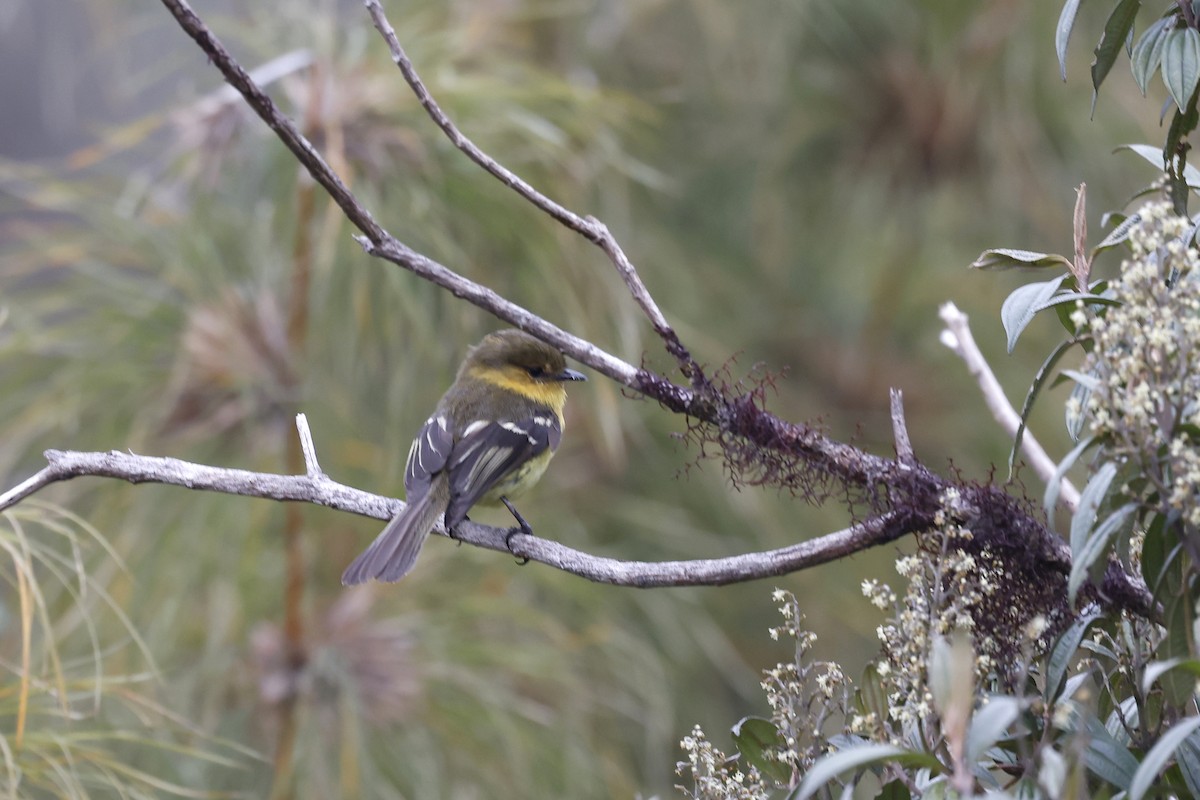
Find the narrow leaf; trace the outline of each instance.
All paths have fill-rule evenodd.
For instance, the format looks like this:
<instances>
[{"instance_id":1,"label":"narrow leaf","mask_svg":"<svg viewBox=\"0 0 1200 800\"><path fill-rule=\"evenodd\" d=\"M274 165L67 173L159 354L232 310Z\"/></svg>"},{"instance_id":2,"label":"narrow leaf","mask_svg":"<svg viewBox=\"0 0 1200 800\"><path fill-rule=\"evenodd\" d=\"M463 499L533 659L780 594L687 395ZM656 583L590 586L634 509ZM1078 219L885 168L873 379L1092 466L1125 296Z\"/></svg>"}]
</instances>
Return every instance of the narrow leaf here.
<instances>
[{"instance_id":1,"label":"narrow leaf","mask_svg":"<svg viewBox=\"0 0 1200 800\"><path fill-rule=\"evenodd\" d=\"M1089 716L1085 728L1090 739L1084 758L1088 769L1102 779L1122 789L1128 789L1139 767L1137 758L1123 745L1116 741L1099 720Z\"/></svg>"},{"instance_id":2,"label":"narrow leaf","mask_svg":"<svg viewBox=\"0 0 1200 800\"><path fill-rule=\"evenodd\" d=\"M1130 56L1132 74L1144 97L1146 95L1149 80L1161 63L1166 32L1176 23L1176 16L1172 14L1151 24L1137 42Z\"/></svg>"},{"instance_id":3,"label":"narrow leaf","mask_svg":"<svg viewBox=\"0 0 1200 800\"><path fill-rule=\"evenodd\" d=\"M1078 589L1094 564L1100 563L1106 552L1109 541L1137 508L1137 504L1129 503L1116 510L1087 537L1080 551L1072 553L1072 564L1068 582L1068 597L1070 603L1074 604Z\"/></svg>"},{"instance_id":4,"label":"narrow leaf","mask_svg":"<svg viewBox=\"0 0 1200 800\"><path fill-rule=\"evenodd\" d=\"M877 764L894 763L940 771L940 762L932 755L892 745L868 743L833 753L818 760L805 775L799 787L789 800L807 800L832 780L845 773L863 769Z\"/></svg>"},{"instance_id":5,"label":"narrow leaf","mask_svg":"<svg viewBox=\"0 0 1200 800\"><path fill-rule=\"evenodd\" d=\"M1048 793L1052 797L1060 797L1069 796L1063 790L1069 773L1065 759L1052 747L1045 747L1040 754L1041 765L1038 771L1038 778L1039 788ZM1029 796L1038 797L1039 793L1034 793Z\"/></svg>"},{"instance_id":6,"label":"narrow leaf","mask_svg":"<svg viewBox=\"0 0 1200 800\"><path fill-rule=\"evenodd\" d=\"M1019 425L1014 438L1008 461L1009 477L1012 478L1016 460L1026 427L1028 418L1036 399L1054 368L1064 355L1074 346L1075 342L1067 340L1059 344L1044 361L1036 374L1024 401L1021 411Z\"/></svg>"},{"instance_id":7,"label":"narrow leaf","mask_svg":"<svg viewBox=\"0 0 1200 800\"><path fill-rule=\"evenodd\" d=\"M1075 402L1066 404L1064 410L1066 428L1069 435L1072 439L1078 441L1086 419L1086 410L1092 391L1093 382L1077 382L1069 398ZM1066 375L1068 371L1064 370L1062 374Z\"/></svg>"},{"instance_id":8,"label":"narrow leaf","mask_svg":"<svg viewBox=\"0 0 1200 800\"><path fill-rule=\"evenodd\" d=\"M1165 518L1160 514L1155 514L1147 527L1143 542L1142 561L1141 567L1143 579L1152 594L1158 595L1158 589L1168 563L1168 545L1165 535Z\"/></svg>"},{"instance_id":9,"label":"narrow leaf","mask_svg":"<svg viewBox=\"0 0 1200 800\"><path fill-rule=\"evenodd\" d=\"M985 251L969 266L974 269L997 270L1021 268L1070 267L1070 260L1061 255L1006 248L998 248Z\"/></svg>"},{"instance_id":10,"label":"narrow leaf","mask_svg":"<svg viewBox=\"0 0 1200 800\"><path fill-rule=\"evenodd\" d=\"M1145 755L1133 778L1128 790L1127 800L1140 800L1153 785L1157 777L1174 755L1176 750L1188 736L1200 726L1200 717L1191 717L1181 721L1165 733Z\"/></svg>"},{"instance_id":11,"label":"narrow leaf","mask_svg":"<svg viewBox=\"0 0 1200 800\"><path fill-rule=\"evenodd\" d=\"M1165 173L1168 169L1163 156L1163 150L1157 147L1141 144L1130 144L1117 147L1114 152L1125 150L1135 153L1156 167L1159 172ZM1200 169L1191 164L1185 166L1184 176L1189 186L1194 189L1200 189Z\"/></svg>"},{"instance_id":12,"label":"narrow leaf","mask_svg":"<svg viewBox=\"0 0 1200 800\"><path fill-rule=\"evenodd\" d=\"M1152 662L1147 666L1143 675L1143 691L1148 693L1153 685L1164 675L1177 669L1184 671L1194 678L1200 678L1200 660L1194 659L1188 659L1176 657L1168 660Z\"/></svg>"},{"instance_id":13,"label":"narrow leaf","mask_svg":"<svg viewBox=\"0 0 1200 800\"><path fill-rule=\"evenodd\" d=\"M1120 52L1121 48L1127 41L1132 30L1135 18L1140 7L1141 0L1121 0L1117 5L1105 24L1101 39L1094 51L1095 57L1091 69L1093 87L1097 92Z\"/></svg>"},{"instance_id":14,"label":"narrow leaf","mask_svg":"<svg viewBox=\"0 0 1200 800\"><path fill-rule=\"evenodd\" d=\"M1135 214L1126 218L1119 224L1099 243L1095 247L1092 252L1092 258L1128 240L1131 232L1141 221L1141 215Z\"/></svg>"},{"instance_id":15,"label":"narrow leaf","mask_svg":"<svg viewBox=\"0 0 1200 800\"><path fill-rule=\"evenodd\" d=\"M1060 14L1055 33L1055 47L1060 66L1060 73L1063 81L1066 81L1066 66L1065 62L1067 49L1070 37L1080 5L1080 0L1066 0Z\"/></svg>"},{"instance_id":16,"label":"narrow leaf","mask_svg":"<svg viewBox=\"0 0 1200 800\"><path fill-rule=\"evenodd\" d=\"M1063 459L1057 466L1054 474L1048 482L1044 498L1044 507L1048 516L1052 517L1061 486L1062 480L1066 473L1074 464L1086 449L1097 443L1096 437L1090 437L1079 442Z\"/></svg>"},{"instance_id":17,"label":"narrow leaf","mask_svg":"<svg viewBox=\"0 0 1200 800\"><path fill-rule=\"evenodd\" d=\"M1193 797L1200 796L1200 735L1195 731L1181 743L1176 755L1177 761L1186 784Z\"/></svg>"},{"instance_id":18,"label":"narrow leaf","mask_svg":"<svg viewBox=\"0 0 1200 800\"><path fill-rule=\"evenodd\" d=\"M1022 332L1034 316L1057 291L1066 277L1065 273L1052 281L1028 284L1015 290L1005 299L1001 309L1001 319L1007 335L1007 345L1009 354L1013 351L1016 342Z\"/></svg>"},{"instance_id":19,"label":"narrow leaf","mask_svg":"<svg viewBox=\"0 0 1200 800\"><path fill-rule=\"evenodd\" d=\"M1063 375L1069 378L1076 383L1089 389L1094 390L1100 386L1099 378L1094 374L1090 373L1082 373L1075 370L1068 369L1061 371Z\"/></svg>"},{"instance_id":20,"label":"narrow leaf","mask_svg":"<svg viewBox=\"0 0 1200 800\"><path fill-rule=\"evenodd\" d=\"M1122 305L1121 301L1108 296L1087 292L1072 292L1060 293L1043 304L1042 309L1074 303L1081 300L1086 304L1093 305L1118 306Z\"/></svg>"},{"instance_id":21,"label":"narrow leaf","mask_svg":"<svg viewBox=\"0 0 1200 800\"><path fill-rule=\"evenodd\" d=\"M1100 617L1099 613L1091 613L1076 620L1059 638L1051 652L1047 663L1045 697L1048 702L1058 702L1059 693L1074 655L1089 627Z\"/></svg>"},{"instance_id":22,"label":"narrow leaf","mask_svg":"<svg viewBox=\"0 0 1200 800\"><path fill-rule=\"evenodd\" d=\"M1117 465L1113 462L1105 462L1093 475L1081 493L1079 504L1072 520L1069 539L1073 558L1080 553L1095 523L1097 511L1118 471Z\"/></svg>"},{"instance_id":23,"label":"narrow leaf","mask_svg":"<svg viewBox=\"0 0 1200 800\"><path fill-rule=\"evenodd\" d=\"M1192 28L1174 28L1165 34L1161 65L1163 81L1181 113L1186 112L1188 103L1192 96L1200 79L1200 33Z\"/></svg>"},{"instance_id":24,"label":"narrow leaf","mask_svg":"<svg viewBox=\"0 0 1200 800\"><path fill-rule=\"evenodd\" d=\"M992 698L974 714L967 737L967 760L971 763L977 763L986 751L998 742L1020 713L1020 703L1015 698L999 696Z\"/></svg>"},{"instance_id":25,"label":"narrow leaf","mask_svg":"<svg viewBox=\"0 0 1200 800\"><path fill-rule=\"evenodd\" d=\"M1165 598L1164 626L1167 634L1158 651L1168 659L1189 660L1193 654L1195 613L1194 600L1182 588L1186 583L1186 569L1178 558L1167 571L1158 596ZM1169 671L1157 677L1168 703L1179 707L1193 698L1196 684L1193 677L1182 671Z\"/></svg>"}]
</instances>

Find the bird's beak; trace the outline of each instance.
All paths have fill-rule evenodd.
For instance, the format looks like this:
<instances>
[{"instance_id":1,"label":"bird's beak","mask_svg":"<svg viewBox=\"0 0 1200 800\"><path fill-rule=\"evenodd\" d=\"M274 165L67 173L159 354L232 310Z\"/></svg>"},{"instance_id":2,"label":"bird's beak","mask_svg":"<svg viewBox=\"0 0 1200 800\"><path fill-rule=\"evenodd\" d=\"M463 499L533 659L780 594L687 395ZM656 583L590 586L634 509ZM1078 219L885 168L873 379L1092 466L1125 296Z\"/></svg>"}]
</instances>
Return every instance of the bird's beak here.
<instances>
[{"instance_id":1,"label":"bird's beak","mask_svg":"<svg viewBox=\"0 0 1200 800\"><path fill-rule=\"evenodd\" d=\"M557 375L556 379L560 381L586 381L587 377L582 373L573 369L567 368Z\"/></svg>"}]
</instances>

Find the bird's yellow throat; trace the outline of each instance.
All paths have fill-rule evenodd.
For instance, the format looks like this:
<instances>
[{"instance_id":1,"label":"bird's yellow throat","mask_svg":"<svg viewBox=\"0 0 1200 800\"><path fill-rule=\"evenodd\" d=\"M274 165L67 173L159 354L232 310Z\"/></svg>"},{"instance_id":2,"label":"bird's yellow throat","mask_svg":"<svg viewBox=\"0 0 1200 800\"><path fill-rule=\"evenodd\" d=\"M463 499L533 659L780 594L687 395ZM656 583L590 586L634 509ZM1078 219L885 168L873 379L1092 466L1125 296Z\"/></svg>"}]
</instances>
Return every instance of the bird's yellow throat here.
<instances>
[{"instance_id":1,"label":"bird's yellow throat","mask_svg":"<svg viewBox=\"0 0 1200 800\"><path fill-rule=\"evenodd\" d=\"M566 391L564 385L558 381L544 382L533 380L525 371L515 367L494 368L480 366L471 370L471 376L522 396L532 401L550 407L561 418L566 399Z\"/></svg>"}]
</instances>

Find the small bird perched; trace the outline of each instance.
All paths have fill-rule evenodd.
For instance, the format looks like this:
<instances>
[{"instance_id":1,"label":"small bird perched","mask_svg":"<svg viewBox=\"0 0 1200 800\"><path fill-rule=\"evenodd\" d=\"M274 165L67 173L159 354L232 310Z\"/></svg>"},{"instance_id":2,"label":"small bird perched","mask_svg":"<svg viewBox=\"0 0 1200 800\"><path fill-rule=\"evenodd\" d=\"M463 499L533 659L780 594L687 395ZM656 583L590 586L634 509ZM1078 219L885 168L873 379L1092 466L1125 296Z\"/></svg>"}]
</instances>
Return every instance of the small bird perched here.
<instances>
[{"instance_id":1,"label":"small bird perched","mask_svg":"<svg viewBox=\"0 0 1200 800\"><path fill-rule=\"evenodd\" d=\"M342 583L347 586L372 580L397 581L410 571L422 546L438 518L444 514L446 529L452 532L475 504L505 504L527 533L529 528L508 500L524 493L539 480L562 437L565 382L587 380L583 374L567 367L564 356L554 348L517 329L494 331L469 350L453 382L411 445L405 473L406 507L392 519L372 544L343 572Z\"/></svg>"}]
</instances>

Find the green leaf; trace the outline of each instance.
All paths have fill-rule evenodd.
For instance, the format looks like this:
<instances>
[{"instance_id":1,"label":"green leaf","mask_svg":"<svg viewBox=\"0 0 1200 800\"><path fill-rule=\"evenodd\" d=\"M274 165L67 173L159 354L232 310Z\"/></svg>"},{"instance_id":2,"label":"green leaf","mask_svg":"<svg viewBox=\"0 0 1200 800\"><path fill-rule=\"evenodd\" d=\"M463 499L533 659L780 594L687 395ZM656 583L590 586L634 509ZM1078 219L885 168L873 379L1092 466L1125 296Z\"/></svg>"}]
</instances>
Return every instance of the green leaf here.
<instances>
[{"instance_id":1,"label":"green leaf","mask_svg":"<svg viewBox=\"0 0 1200 800\"><path fill-rule=\"evenodd\" d=\"M1176 755L1177 761L1185 783L1194 798L1200 795L1200 736L1198 732L1194 732L1181 743Z\"/></svg>"},{"instance_id":2,"label":"green leaf","mask_svg":"<svg viewBox=\"0 0 1200 800\"><path fill-rule=\"evenodd\" d=\"M1067 404L1064 409L1064 419L1067 431L1072 440L1079 440L1086 418L1086 410L1095 381L1077 381L1069 397L1077 402L1071 404ZM1068 371L1064 371L1063 375L1067 375Z\"/></svg>"},{"instance_id":3,"label":"green leaf","mask_svg":"<svg viewBox=\"0 0 1200 800\"><path fill-rule=\"evenodd\" d=\"M1187 27L1171 29L1165 35L1161 64L1163 81L1181 113L1186 112L1188 104L1200 79L1200 32L1192 28Z\"/></svg>"},{"instance_id":4,"label":"green leaf","mask_svg":"<svg viewBox=\"0 0 1200 800\"><path fill-rule=\"evenodd\" d=\"M1046 491L1044 497L1044 507L1048 517L1053 518L1053 513L1061 486L1062 479L1067 471L1071 468L1085 450L1098 443L1096 437L1088 437L1077 444L1063 459L1056 468L1055 472L1047 483Z\"/></svg>"},{"instance_id":5,"label":"green leaf","mask_svg":"<svg viewBox=\"0 0 1200 800\"><path fill-rule=\"evenodd\" d=\"M1044 361L1036 374L1024 401L1020 416L1020 420L1010 452L1008 461L1009 477L1012 478L1014 467L1026 426L1035 401L1046 381L1061 358L1074 346L1075 342L1067 340L1059 344Z\"/></svg>"},{"instance_id":6,"label":"green leaf","mask_svg":"<svg viewBox=\"0 0 1200 800\"><path fill-rule=\"evenodd\" d=\"M1098 611L1078 618L1059 638L1050 654L1047 664L1046 674L1045 697L1048 703L1056 702L1073 658L1088 629L1100 616Z\"/></svg>"},{"instance_id":7,"label":"green leaf","mask_svg":"<svg viewBox=\"0 0 1200 800\"><path fill-rule=\"evenodd\" d=\"M877 719L882 721L887 719L889 705L887 699L887 694L883 687L877 664L869 663L864 669L862 677L855 695L859 712L865 716L874 713Z\"/></svg>"},{"instance_id":8,"label":"green leaf","mask_svg":"<svg viewBox=\"0 0 1200 800\"><path fill-rule=\"evenodd\" d=\"M1105 727L1114 738L1127 747L1131 742L1130 729L1137 730L1139 725L1140 713L1138 706L1138 698L1129 696L1116 705L1105 720Z\"/></svg>"},{"instance_id":9,"label":"green leaf","mask_svg":"<svg viewBox=\"0 0 1200 800\"><path fill-rule=\"evenodd\" d=\"M1040 752L1041 765L1038 771L1038 783L1040 788L1052 797L1060 797L1069 796L1064 793L1063 789L1067 781L1069 771L1066 761L1059 752L1050 747L1045 747ZM1041 793L1036 793L1029 796L1037 797Z\"/></svg>"},{"instance_id":10,"label":"green leaf","mask_svg":"<svg viewBox=\"0 0 1200 800\"><path fill-rule=\"evenodd\" d=\"M1016 342L1022 332L1035 315L1055 293L1067 276L1064 274L1050 281L1030 284L1016 288L1005 300L1001 309L1001 320L1007 335L1007 345L1009 354L1013 351Z\"/></svg>"},{"instance_id":11,"label":"green leaf","mask_svg":"<svg viewBox=\"0 0 1200 800\"><path fill-rule=\"evenodd\" d=\"M779 783L787 783L791 777L791 768L780 761L766 757L769 751L780 744L777 726L770 720L759 717L750 716L742 719L733 726L731 733L739 754L749 764L757 768L760 773Z\"/></svg>"},{"instance_id":12,"label":"green leaf","mask_svg":"<svg viewBox=\"0 0 1200 800\"><path fill-rule=\"evenodd\" d=\"M977 763L983 755L1001 739L1009 727L1017 718L1020 712L1020 702L1013 697L997 696L989 699L988 703L980 708L973 716L967 737L967 760L971 763Z\"/></svg>"},{"instance_id":13,"label":"green leaf","mask_svg":"<svg viewBox=\"0 0 1200 800\"><path fill-rule=\"evenodd\" d=\"M1122 221L1099 243L1093 248L1092 253L1093 258L1101 253L1113 248L1128 240L1131 232L1141 221L1141 215L1133 214Z\"/></svg>"},{"instance_id":14,"label":"green leaf","mask_svg":"<svg viewBox=\"0 0 1200 800\"><path fill-rule=\"evenodd\" d=\"M1097 92L1131 33L1137 13L1140 8L1141 0L1121 0L1106 21L1101 39L1094 51L1095 59L1091 67L1093 86Z\"/></svg>"},{"instance_id":15,"label":"green leaf","mask_svg":"<svg viewBox=\"0 0 1200 800\"><path fill-rule=\"evenodd\" d=\"M901 780L897 779L890 782L884 785L876 796L875 800L911 800L911 793Z\"/></svg>"},{"instance_id":16,"label":"green leaf","mask_svg":"<svg viewBox=\"0 0 1200 800\"><path fill-rule=\"evenodd\" d=\"M1114 152L1125 150L1135 153L1156 167L1160 172L1165 173L1167 169L1162 149L1154 146L1139 144L1127 144L1115 148ZM1185 168L1184 176L1189 186L1194 189L1200 189L1200 169L1188 163Z\"/></svg>"},{"instance_id":17,"label":"green leaf","mask_svg":"<svg viewBox=\"0 0 1200 800\"><path fill-rule=\"evenodd\" d=\"M1142 35L1135 46L1130 57L1133 76L1143 95L1146 96L1149 79L1158 68L1161 62L1166 33L1176 22L1176 16L1172 14L1153 23Z\"/></svg>"},{"instance_id":18,"label":"green leaf","mask_svg":"<svg viewBox=\"0 0 1200 800\"><path fill-rule=\"evenodd\" d=\"M1065 62L1067 49L1070 37L1080 5L1080 0L1066 0L1060 14L1055 33L1055 47L1060 66L1060 73L1063 81L1066 81L1066 66Z\"/></svg>"},{"instance_id":19,"label":"green leaf","mask_svg":"<svg viewBox=\"0 0 1200 800\"><path fill-rule=\"evenodd\" d=\"M1178 557L1166 572L1157 597L1163 600L1165 608L1164 621L1167 635L1160 646L1162 654L1169 660L1177 658L1181 660L1189 659L1193 656L1194 624L1194 604L1189 591L1184 591L1188 577L1186 567ZM1166 700L1171 705L1178 708L1191 701L1196 681L1183 672L1175 673L1168 672L1158 677Z\"/></svg>"},{"instance_id":20,"label":"green leaf","mask_svg":"<svg viewBox=\"0 0 1200 800\"><path fill-rule=\"evenodd\" d=\"M1001 270L1015 268L1033 268L1058 267L1070 268L1072 262L1062 255L1006 248L987 249L969 266L974 269L989 270Z\"/></svg>"},{"instance_id":21,"label":"green leaf","mask_svg":"<svg viewBox=\"0 0 1200 800\"><path fill-rule=\"evenodd\" d=\"M1072 552L1072 564L1068 582L1068 595L1070 604L1074 604L1078 589L1094 564L1101 564L1111 538L1125 523L1137 508L1136 503L1127 503L1108 516L1086 539L1080 552Z\"/></svg>"},{"instance_id":22,"label":"green leaf","mask_svg":"<svg viewBox=\"0 0 1200 800\"><path fill-rule=\"evenodd\" d=\"M1178 723L1159 738L1153 747L1146 753L1129 786L1127 800L1140 800L1154 784L1155 780L1171 759L1184 740L1200 726L1200 717L1190 717Z\"/></svg>"},{"instance_id":23,"label":"green leaf","mask_svg":"<svg viewBox=\"0 0 1200 800\"><path fill-rule=\"evenodd\" d=\"M1082 292L1072 291L1058 294L1043 304L1042 309L1068 304L1074 306L1077 301L1081 301L1088 305L1120 306L1122 302L1116 298L1089 292Z\"/></svg>"},{"instance_id":24,"label":"green leaf","mask_svg":"<svg viewBox=\"0 0 1200 800\"><path fill-rule=\"evenodd\" d=\"M887 744L865 743L827 755L818 760L806 774L796 791L788 800L807 800L832 780L845 773L859 770L878 764L895 763L905 766L924 768L940 773L942 769L940 762L930 754Z\"/></svg>"},{"instance_id":25,"label":"green leaf","mask_svg":"<svg viewBox=\"0 0 1200 800\"><path fill-rule=\"evenodd\" d=\"M1084 759L1089 770L1102 779L1121 789L1128 789L1139 767L1137 758L1123 745L1116 741L1099 720L1088 716L1085 727L1089 740Z\"/></svg>"},{"instance_id":26,"label":"green leaf","mask_svg":"<svg viewBox=\"0 0 1200 800\"><path fill-rule=\"evenodd\" d=\"M1164 534L1165 525L1164 518L1161 514L1155 514L1146 529L1146 533L1143 541L1142 562L1142 576L1151 593L1157 595L1158 586L1163 577L1163 571L1167 563L1167 544Z\"/></svg>"},{"instance_id":27,"label":"green leaf","mask_svg":"<svg viewBox=\"0 0 1200 800\"><path fill-rule=\"evenodd\" d=\"M1190 187L1185 154L1181 149L1181 145L1200 122L1200 117L1194 104L1189 104L1186 111L1174 110L1163 150L1164 161L1168 167L1165 171L1168 178L1167 191L1173 205L1181 214L1187 205L1181 201L1186 198L1186 190Z\"/></svg>"},{"instance_id":28,"label":"green leaf","mask_svg":"<svg viewBox=\"0 0 1200 800\"><path fill-rule=\"evenodd\" d=\"M1107 494L1110 485L1117 474L1118 468L1115 462L1106 462L1095 472L1083 490L1071 524L1069 541L1073 558L1082 551L1088 535L1094 526L1099 506Z\"/></svg>"},{"instance_id":29,"label":"green leaf","mask_svg":"<svg viewBox=\"0 0 1200 800\"><path fill-rule=\"evenodd\" d=\"M1095 375L1091 373L1082 373L1075 370L1063 370L1063 375L1071 379L1076 383L1089 389L1093 390L1099 387L1099 378Z\"/></svg>"},{"instance_id":30,"label":"green leaf","mask_svg":"<svg viewBox=\"0 0 1200 800\"><path fill-rule=\"evenodd\" d=\"M1188 673L1193 679L1200 679L1200 660L1192 658L1183 658L1177 657L1162 661L1152 662L1145 667L1142 683L1144 692L1148 693L1153 685L1164 675L1178 669Z\"/></svg>"}]
</instances>

